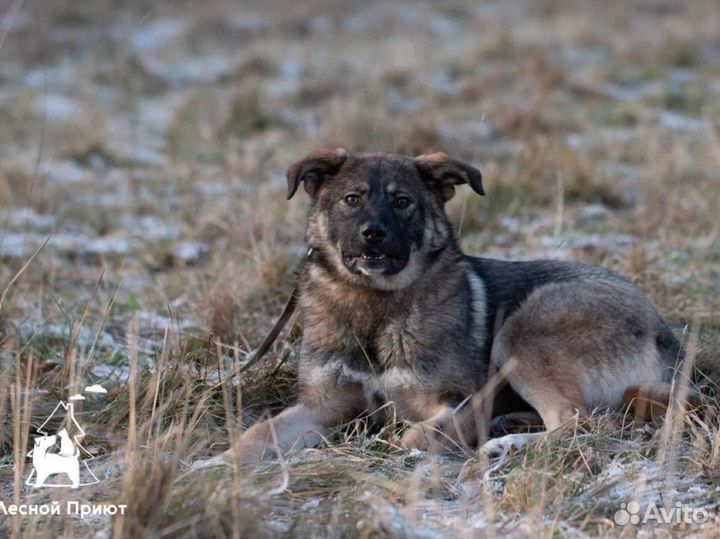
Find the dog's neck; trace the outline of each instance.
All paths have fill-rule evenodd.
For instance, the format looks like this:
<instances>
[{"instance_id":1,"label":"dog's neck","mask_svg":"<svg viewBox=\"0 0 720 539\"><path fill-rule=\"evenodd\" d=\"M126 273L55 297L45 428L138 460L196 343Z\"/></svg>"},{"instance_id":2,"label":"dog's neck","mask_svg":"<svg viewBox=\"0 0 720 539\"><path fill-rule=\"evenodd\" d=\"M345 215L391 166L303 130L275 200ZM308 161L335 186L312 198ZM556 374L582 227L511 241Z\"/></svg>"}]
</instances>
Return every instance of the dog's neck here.
<instances>
[{"instance_id":1,"label":"dog's neck","mask_svg":"<svg viewBox=\"0 0 720 539\"><path fill-rule=\"evenodd\" d=\"M412 292L415 288L427 286L435 280L441 279L445 282L463 279L464 272L457 270L464 256L456 245L450 244L443 249L425 254L426 259L423 272L417 279L404 288L396 290L387 290L353 283L341 274L321 248L313 248L298 272L297 284L301 300L301 307L313 305L320 309L348 314L348 318L361 318L367 324L372 319L374 324L389 313L398 310L407 310L410 301L417 296Z\"/></svg>"},{"instance_id":2,"label":"dog's neck","mask_svg":"<svg viewBox=\"0 0 720 539\"><path fill-rule=\"evenodd\" d=\"M467 285L468 265L459 249L448 248L434 253L426 263L424 272L406 288L392 291L360 286L338 275L328 264L320 251L304 263L298 276L299 304L304 326L303 346L310 350L321 351L320 356L309 355L309 357L343 358L354 369L367 369L369 363L373 365L371 371L376 372L404 362L404 353L393 353L398 344L402 348L407 339L421 338L428 330L427 326L419 323L418 314L430 312L439 305L455 301L462 296L462 287ZM443 325L456 323L446 320L437 322ZM462 324L464 319L460 317L456 322ZM433 326L437 326L436 321L429 321Z\"/></svg>"}]
</instances>

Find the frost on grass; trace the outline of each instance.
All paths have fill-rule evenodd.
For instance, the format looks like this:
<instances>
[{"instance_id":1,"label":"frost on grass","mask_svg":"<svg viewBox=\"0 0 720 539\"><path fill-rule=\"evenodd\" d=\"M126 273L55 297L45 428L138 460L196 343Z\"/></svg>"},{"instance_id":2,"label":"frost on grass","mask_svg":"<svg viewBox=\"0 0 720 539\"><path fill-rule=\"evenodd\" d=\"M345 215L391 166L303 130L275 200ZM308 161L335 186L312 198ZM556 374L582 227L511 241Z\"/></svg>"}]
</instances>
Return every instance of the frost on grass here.
<instances>
[{"instance_id":1,"label":"frost on grass","mask_svg":"<svg viewBox=\"0 0 720 539\"><path fill-rule=\"evenodd\" d=\"M482 199L460 189L447 208L466 252L514 260L549 257L600 264L623 273L645 290L684 341L698 328L697 360L713 389L720 380L720 301L717 180L720 12L709 0L655 6L643 1L557 7L557 2L420 4L402 1L315 6L312 2L234 4L213 0L192 6L72 3L22 4L12 25L4 12L0 99L0 293L41 245L48 242L5 294L0 315L0 413L19 418L12 395L30 395L31 418L81 386L107 380L108 398L82 402L105 480L83 496L92 501L134 499L129 520L70 522L21 519L19 536L138 537L244 536L251 537L473 537L718 536L716 520L702 526L616 528L611 518L618 505L632 499L717 508L718 419L687 419L674 461L660 461L657 430L633 435L599 421L594 435L512 457L504 464L478 462L473 454L436 459L421 453L398 454L396 430L367 433L361 421L339 430L334 444L235 473L184 475L193 461L220 453L249 424L294 402L300 328L288 328L262 364L238 374L279 314L291 290L294 269L306 251L303 236L307 199L285 200L285 168L316 146L422 153L438 150L479 165L488 195ZM0 491L13 496L14 425L0 425ZM29 392L11 393L31 361L36 367ZM0 520L0 535L7 535L13 522Z\"/></svg>"}]
</instances>

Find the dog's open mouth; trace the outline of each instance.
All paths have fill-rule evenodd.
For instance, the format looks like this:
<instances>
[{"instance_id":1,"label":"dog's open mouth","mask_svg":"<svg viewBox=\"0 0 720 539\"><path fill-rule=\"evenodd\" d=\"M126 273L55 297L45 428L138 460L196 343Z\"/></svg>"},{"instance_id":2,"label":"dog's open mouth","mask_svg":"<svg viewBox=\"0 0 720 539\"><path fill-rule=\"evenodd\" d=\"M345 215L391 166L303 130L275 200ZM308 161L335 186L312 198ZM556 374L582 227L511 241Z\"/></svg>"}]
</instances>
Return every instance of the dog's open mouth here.
<instances>
[{"instance_id":1,"label":"dog's open mouth","mask_svg":"<svg viewBox=\"0 0 720 539\"><path fill-rule=\"evenodd\" d=\"M357 254L351 254L343 252L343 262L348 269L354 273L361 273L366 275L377 274L391 275L397 273L403 269L407 263L407 259L394 258L378 251L367 251Z\"/></svg>"}]
</instances>

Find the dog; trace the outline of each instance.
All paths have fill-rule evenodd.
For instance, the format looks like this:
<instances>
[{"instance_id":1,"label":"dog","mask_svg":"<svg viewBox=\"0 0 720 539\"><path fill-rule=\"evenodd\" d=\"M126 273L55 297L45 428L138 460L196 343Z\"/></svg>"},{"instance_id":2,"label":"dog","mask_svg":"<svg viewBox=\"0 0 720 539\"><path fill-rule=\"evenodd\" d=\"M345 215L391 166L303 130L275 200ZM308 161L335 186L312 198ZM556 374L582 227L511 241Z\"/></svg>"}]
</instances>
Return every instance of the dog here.
<instances>
[{"instance_id":1,"label":"dog","mask_svg":"<svg viewBox=\"0 0 720 539\"><path fill-rule=\"evenodd\" d=\"M459 185L466 184L478 195L485 195L480 170L440 152L414 157L384 153L350 153L343 149L318 149L287 170L288 200L302 184L311 201L306 237L311 252L300 268L296 280L304 332L298 374L298 402L275 417L251 426L221 458L224 462L255 463L295 447L317 446L339 424L393 402L397 416L411 424L401 439L403 447L441 452L481 442L483 418L501 418L528 411L538 414L545 428L543 432L510 434L487 441L480 449L490 456L523 445L573 424L597 409L616 409L629 401L668 399L669 384L681 356L680 344L647 297L624 277L600 267L559 261L512 262L469 256L461 251L444 207ZM479 413L473 403L500 372L498 390Z\"/></svg>"},{"instance_id":2,"label":"dog","mask_svg":"<svg viewBox=\"0 0 720 539\"><path fill-rule=\"evenodd\" d=\"M46 480L50 475L57 474L66 474L69 478L71 482L70 488L79 488L79 449L76 448L75 453L70 455L50 453L49 449L55 446L57 438L54 434L50 436L42 436L34 438L34 444L32 460L34 469L36 473L34 486L39 487L43 486ZM67 434L63 428L63 433Z\"/></svg>"}]
</instances>

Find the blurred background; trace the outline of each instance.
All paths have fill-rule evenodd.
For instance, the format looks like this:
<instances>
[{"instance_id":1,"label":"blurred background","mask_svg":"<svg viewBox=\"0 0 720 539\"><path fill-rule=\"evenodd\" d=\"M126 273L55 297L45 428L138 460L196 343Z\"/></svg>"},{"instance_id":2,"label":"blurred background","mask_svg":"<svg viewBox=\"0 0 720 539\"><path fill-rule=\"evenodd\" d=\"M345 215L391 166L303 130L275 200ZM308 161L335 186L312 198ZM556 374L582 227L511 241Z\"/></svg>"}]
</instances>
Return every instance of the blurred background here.
<instances>
[{"instance_id":1,"label":"blurred background","mask_svg":"<svg viewBox=\"0 0 720 539\"><path fill-rule=\"evenodd\" d=\"M317 146L342 146L351 151L378 150L414 154L443 150L482 169L488 195L482 199L463 189L447 207L467 253L513 259L548 257L597 263L625 274L647 292L680 335L684 328L698 328L697 360L714 377L720 333L720 11L717 1L613 0L597 3L565 0L451 1L146 1L2 0L0 4L0 286L0 342L6 374L32 356L38 384L51 395L38 409L65 395L64 377L70 373L112 386L116 404L98 408L95 451L108 456L126 440L128 381L134 373L147 383L167 353L196 398L217 390L222 369L245 360L271 326L291 290L293 269L304 253L303 232L308 200L302 195L286 203L284 170ZM298 330L277 344L264 367L244 382L246 420L292 401ZM225 413L211 413L202 436L221 449L228 436ZM9 425L4 435L5 463L11 460Z\"/></svg>"}]
</instances>

